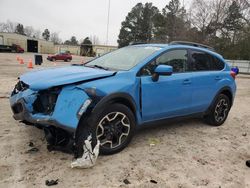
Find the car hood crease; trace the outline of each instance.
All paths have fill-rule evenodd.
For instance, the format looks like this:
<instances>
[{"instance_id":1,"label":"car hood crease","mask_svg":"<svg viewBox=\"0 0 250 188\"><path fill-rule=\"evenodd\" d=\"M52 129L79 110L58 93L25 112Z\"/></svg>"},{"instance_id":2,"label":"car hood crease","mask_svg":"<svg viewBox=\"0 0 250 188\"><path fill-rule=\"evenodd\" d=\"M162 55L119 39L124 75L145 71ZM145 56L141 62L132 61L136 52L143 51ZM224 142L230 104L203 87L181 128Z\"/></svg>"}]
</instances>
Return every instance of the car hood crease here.
<instances>
[{"instance_id":1,"label":"car hood crease","mask_svg":"<svg viewBox=\"0 0 250 188\"><path fill-rule=\"evenodd\" d=\"M29 88L33 90L41 90L50 88L56 86L65 85L79 82L86 81L94 79L98 79L114 75L115 71L108 71L100 69L81 66L66 66L68 67L55 68L33 71L25 74L20 77L20 80L29 85Z\"/></svg>"}]
</instances>

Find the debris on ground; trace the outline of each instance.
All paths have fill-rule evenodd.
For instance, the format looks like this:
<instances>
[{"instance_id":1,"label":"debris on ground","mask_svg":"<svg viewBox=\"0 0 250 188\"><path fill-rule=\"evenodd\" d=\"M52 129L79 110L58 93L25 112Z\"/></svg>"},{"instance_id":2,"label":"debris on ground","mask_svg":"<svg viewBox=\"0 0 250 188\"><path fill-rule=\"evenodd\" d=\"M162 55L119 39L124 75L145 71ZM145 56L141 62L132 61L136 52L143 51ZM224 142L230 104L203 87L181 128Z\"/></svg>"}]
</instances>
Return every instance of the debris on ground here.
<instances>
[{"instance_id":1,"label":"debris on ground","mask_svg":"<svg viewBox=\"0 0 250 188\"><path fill-rule=\"evenodd\" d=\"M197 161L199 163L203 165L205 165L209 163L205 160L200 158L194 157L192 158Z\"/></svg>"},{"instance_id":2,"label":"debris on ground","mask_svg":"<svg viewBox=\"0 0 250 188\"><path fill-rule=\"evenodd\" d=\"M34 147L34 143L30 141L29 143L29 147Z\"/></svg>"},{"instance_id":3,"label":"debris on ground","mask_svg":"<svg viewBox=\"0 0 250 188\"><path fill-rule=\"evenodd\" d=\"M247 133L243 133L242 136L247 136Z\"/></svg>"},{"instance_id":4,"label":"debris on ground","mask_svg":"<svg viewBox=\"0 0 250 188\"><path fill-rule=\"evenodd\" d=\"M45 181L45 185L50 186L57 185L58 184L58 180L60 179L55 179L57 180L47 180Z\"/></svg>"},{"instance_id":5,"label":"debris on ground","mask_svg":"<svg viewBox=\"0 0 250 188\"><path fill-rule=\"evenodd\" d=\"M35 147L32 147L32 148L26 151L26 153L35 153L39 151L39 149Z\"/></svg>"},{"instance_id":6,"label":"debris on ground","mask_svg":"<svg viewBox=\"0 0 250 188\"><path fill-rule=\"evenodd\" d=\"M94 166L96 162L97 158L99 154L100 141L98 139L96 146L95 145L94 150L92 150L91 139L93 138L90 136L84 141L83 150L83 155L82 157L77 159L71 163L71 168L89 168Z\"/></svg>"},{"instance_id":7,"label":"debris on ground","mask_svg":"<svg viewBox=\"0 0 250 188\"><path fill-rule=\"evenodd\" d=\"M0 93L0 99L6 99L10 97L11 96L7 93Z\"/></svg>"},{"instance_id":8,"label":"debris on ground","mask_svg":"<svg viewBox=\"0 0 250 188\"><path fill-rule=\"evenodd\" d=\"M247 160L246 163L246 167L247 165L250 169L250 160Z\"/></svg>"},{"instance_id":9,"label":"debris on ground","mask_svg":"<svg viewBox=\"0 0 250 188\"><path fill-rule=\"evenodd\" d=\"M129 180L128 179L124 179L123 182L126 184L131 184Z\"/></svg>"},{"instance_id":10,"label":"debris on ground","mask_svg":"<svg viewBox=\"0 0 250 188\"><path fill-rule=\"evenodd\" d=\"M150 146L155 146L155 145L160 143L160 140L156 138L149 138L149 142Z\"/></svg>"},{"instance_id":11,"label":"debris on ground","mask_svg":"<svg viewBox=\"0 0 250 188\"><path fill-rule=\"evenodd\" d=\"M159 183L158 182L152 179L151 178L150 182L155 184Z\"/></svg>"}]
</instances>

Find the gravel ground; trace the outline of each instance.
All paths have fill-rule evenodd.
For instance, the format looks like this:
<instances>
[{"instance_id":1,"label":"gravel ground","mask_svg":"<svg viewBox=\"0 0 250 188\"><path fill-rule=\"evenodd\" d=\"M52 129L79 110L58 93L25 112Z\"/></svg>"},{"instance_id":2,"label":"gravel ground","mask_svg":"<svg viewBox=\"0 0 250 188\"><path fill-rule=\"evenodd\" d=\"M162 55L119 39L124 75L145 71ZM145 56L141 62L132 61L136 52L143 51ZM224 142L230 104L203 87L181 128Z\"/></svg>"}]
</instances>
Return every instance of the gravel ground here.
<instances>
[{"instance_id":1,"label":"gravel ground","mask_svg":"<svg viewBox=\"0 0 250 188\"><path fill-rule=\"evenodd\" d=\"M96 166L91 169L71 169L70 164L73 156L57 151L48 152L46 148L46 143L43 132L35 127L27 126L15 121L12 117L12 113L9 106L8 97L10 92L17 81L17 77L21 74L30 70L26 68L26 65L19 65L16 60L16 54L0 53L0 112L1 116L0 127L0 187L46 187L45 180L59 179L57 187L177 187L210 187L214 188L225 187L237 188L246 187L250 187L250 169L244 164L250 157L250 76L240 75L237 79L238 90L234 105L231 110L228 118L224 125L220 127L212 127L205 124L200 119L191 119L148 127L138 131L131 143L126 149L119 153L111 156L99 156ZM69 63L61 62L53 63L45 60L43 66L36 66L35 69L40 69L46 67L61 66ZM39 149L37 152L26 152L31 148L28 144L33 141L35 147ZM34 55L29 53L19 55L27 62ZM86 59L82 57L74 56L73 63L79 63ZM155 142L154 146L150 146L150 142Z\"/></svg>"}]
</instances>

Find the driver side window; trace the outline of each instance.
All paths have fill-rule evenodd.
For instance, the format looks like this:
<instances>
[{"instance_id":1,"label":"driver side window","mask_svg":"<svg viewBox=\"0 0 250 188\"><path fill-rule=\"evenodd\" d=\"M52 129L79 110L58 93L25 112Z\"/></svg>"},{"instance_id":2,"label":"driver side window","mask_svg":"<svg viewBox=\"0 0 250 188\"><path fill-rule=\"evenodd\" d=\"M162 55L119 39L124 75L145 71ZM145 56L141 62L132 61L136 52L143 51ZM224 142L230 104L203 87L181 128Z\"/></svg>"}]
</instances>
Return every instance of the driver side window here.
<instances>
[{"instance_id":1,"label":"driver side window","mask_svg":"<svg viewBox=\"0 0 250 188\"><path fill-rule=\"evenodd\" d=\"M142 70L141 75L151 75L154 73L154 69L159 65L169 65L173 67L173 73L178 73L185 72L187 68L188 54L187 50L183 49L179 49L177 50L172 50L165 53L161 55L153 61L147 64Z\"/></svg>"}]
</instances>

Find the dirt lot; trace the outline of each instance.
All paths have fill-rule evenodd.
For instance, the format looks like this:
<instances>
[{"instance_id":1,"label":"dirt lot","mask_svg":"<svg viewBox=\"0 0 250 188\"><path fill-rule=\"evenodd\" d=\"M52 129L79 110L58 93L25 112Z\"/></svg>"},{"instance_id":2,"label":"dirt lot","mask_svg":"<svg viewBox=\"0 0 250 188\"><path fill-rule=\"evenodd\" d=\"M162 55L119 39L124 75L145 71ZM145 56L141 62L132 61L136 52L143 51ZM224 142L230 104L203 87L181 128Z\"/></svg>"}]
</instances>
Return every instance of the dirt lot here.
<instances>
[{"instance_id":1,"label":"dirt lot","mask_svg":"<svg viewBox=\"0 0 250 188\"><path fill-rule=\"evenodd\" d=\"M70 164L73 156L60 152L48 152L46 148L46 142L42 130L16 122L12 117L12 113L9 106L8 97L10 92L17 81L17 77L21 74L30 70L26 68L26 65L19 65L16 60L16 54L6 54L0 53L0 112L1 116L0 127L0 187L46 187L44 182L48 179L59 179L58 187L160 187L214 187L212 188L227 187L237 188L244 187L250 187L250 168L246 167L245 161L250 158L250 77L244 76L238 77L237 81L238 87L237 94L234 105L225 124L220 127L212 127L204 124L199 120L193 119L151 127L138 131L129 147L118 154L110 156L100 156L95 167L91 169L71 169ZM53 63L45 61L44 65L34 68L38 69L46 67L60 66L70 63L58 62L56 66ZM39 150L38 152L28 153L30 140ZM32 54L21 54L26 63L34 55ZM80 57L73 57L75 62L79 62L84 58ZM149 145L153 139L155 143L154 147ZM131 184L125 185L124 179L128 180ZM150 182L150 180L155 180L157 184Z\"/></svg>"}]
</instances>

